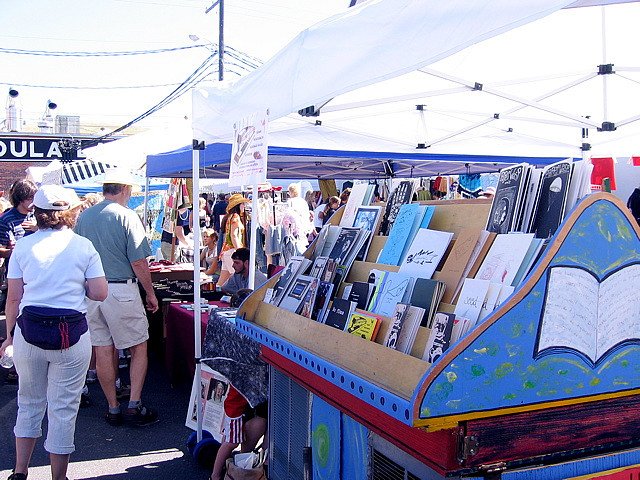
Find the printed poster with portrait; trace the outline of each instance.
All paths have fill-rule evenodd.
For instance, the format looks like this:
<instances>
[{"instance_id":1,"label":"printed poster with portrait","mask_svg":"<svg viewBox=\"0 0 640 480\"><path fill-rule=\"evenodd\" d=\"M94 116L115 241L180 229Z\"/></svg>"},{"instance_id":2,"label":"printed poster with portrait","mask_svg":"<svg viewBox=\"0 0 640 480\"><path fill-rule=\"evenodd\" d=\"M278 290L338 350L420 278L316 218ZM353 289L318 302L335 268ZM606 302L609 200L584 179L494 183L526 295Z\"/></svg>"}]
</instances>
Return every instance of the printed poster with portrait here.
<instances>
[{"instance_id":1,"label":"printed poster with portrait","mask_svg":"<svg viewBox=\"0 0 640 480\"><path fill-rule=\"evenodd\" d=\"M191 395L185 425L193 430L197 430L197 408L200 407L202 420L202 429L208 431L218 441L222 441L222 430L224 418L224 401L229 391L229 381L223 376L202 364L200 379L195 376L192 386Z\"/></svg>"},{"instance_id":2,"label":"printed poster with portrait","mask_svg":"<svg viewBox=\"0 0 640 480\"><path fill-rule=\"evenodd\" d=\"M267 159L268 151L267 132L269 111L259 113L257 112L234 123L234 137L232 145L229 174L229 187L241 187L245 185L252 185L267 182Z\"/></svg>"}]
</instances>

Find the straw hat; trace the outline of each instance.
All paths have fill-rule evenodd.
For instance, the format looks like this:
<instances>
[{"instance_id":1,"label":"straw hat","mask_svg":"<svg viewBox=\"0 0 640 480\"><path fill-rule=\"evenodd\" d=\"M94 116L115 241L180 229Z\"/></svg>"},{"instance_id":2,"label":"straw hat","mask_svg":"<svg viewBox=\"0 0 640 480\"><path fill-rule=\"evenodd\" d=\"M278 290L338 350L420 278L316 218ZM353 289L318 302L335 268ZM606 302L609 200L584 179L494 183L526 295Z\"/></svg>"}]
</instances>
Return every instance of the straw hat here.
<instances>
[{"instance_id":1,"label":"straw hat","mask_svg":"<svg viewBox=\"0 0 640 480\"><path fill-rule=\"evenodd\" d=\"M228 205L226 209L227 214L228 213L236 206L241 204L242 203L248 203L251 201L250 200L246 198L241 194L233 194L229 199L228 201Z\"/></svg>"}]
</instances>

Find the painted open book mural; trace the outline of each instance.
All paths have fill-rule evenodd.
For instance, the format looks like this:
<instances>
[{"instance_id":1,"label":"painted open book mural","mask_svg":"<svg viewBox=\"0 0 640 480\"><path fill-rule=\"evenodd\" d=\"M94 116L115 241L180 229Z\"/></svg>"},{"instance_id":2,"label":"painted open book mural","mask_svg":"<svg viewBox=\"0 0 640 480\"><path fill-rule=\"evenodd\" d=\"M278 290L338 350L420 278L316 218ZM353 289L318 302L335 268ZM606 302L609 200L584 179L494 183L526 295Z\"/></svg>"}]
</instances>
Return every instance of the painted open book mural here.
<instances>
[{"instance_id":1,"label":"painted open book mural","mask_svg":"<svg viewBox=\"0 0 640 480\"><path fill-rule=\"evenodd\" d=\"M466 418L490 416L640 393L640 378L636 366L640 364L640 248L639 229L621 202L610 195L599 194L590 196L578 205L556 234L540 263L507 302L462 340L445 352L426 373L412 400L414 424L432 428Z\"/></svg>"}]
</instances>

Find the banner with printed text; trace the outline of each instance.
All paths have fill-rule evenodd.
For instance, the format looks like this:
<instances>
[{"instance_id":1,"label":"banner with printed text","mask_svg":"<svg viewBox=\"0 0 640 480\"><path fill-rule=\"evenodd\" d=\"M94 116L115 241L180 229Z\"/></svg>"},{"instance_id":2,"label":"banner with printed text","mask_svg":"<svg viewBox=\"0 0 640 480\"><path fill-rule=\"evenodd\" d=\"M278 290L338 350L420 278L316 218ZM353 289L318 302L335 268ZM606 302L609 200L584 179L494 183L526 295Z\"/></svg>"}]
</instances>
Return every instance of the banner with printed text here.
<instances>
[{"instance_id":1,"label":"banner with printed text","mask_svg":"<svg viewBox=\"0 0 640 480\"><path fill-rule=\"evenodd\" d=\"M234 137L232 146L229 177L229 187L239 187L265 182L267 177L267 159L268 149L267 134L269 110L265 112L253 114L238 121L234 125Z\"/></svg>"}]
</instances>

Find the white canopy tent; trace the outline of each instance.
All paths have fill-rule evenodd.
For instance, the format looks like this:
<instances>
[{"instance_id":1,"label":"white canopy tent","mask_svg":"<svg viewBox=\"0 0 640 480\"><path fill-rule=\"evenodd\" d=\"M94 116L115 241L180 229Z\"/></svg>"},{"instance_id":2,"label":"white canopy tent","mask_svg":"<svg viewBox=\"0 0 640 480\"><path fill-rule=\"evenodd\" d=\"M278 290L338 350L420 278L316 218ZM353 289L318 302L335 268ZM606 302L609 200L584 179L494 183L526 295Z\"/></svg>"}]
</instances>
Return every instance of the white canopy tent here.
<instances>
[{"instance_id":1,"label":"white canopy tent","mask_svg":"<svg viewBox=\"0 0 640 480\"><path fill-rule=\"evenodd\" d=\"M194 137L209 142L230 140L234 122L258 110L270 108L272 119L306 108L308 113L318 113L323 125L413 145L425 145L426 152L476 154L528 154L532 145L547 148L547 155L580 157L588 143L593 154L615 156L637 153L634 140L639 131L640 108L630 101L640 90L640 60L634 46L635 19L640 15L640 4L634 3L606 7L574 8L557 11L573 2L545 1L510 2L498 0L478 2L428 2L417 0L390 1L369 1L307 29L266 64L227 88L203 87L194 92Z\"/></svg>"}]
</instances>

